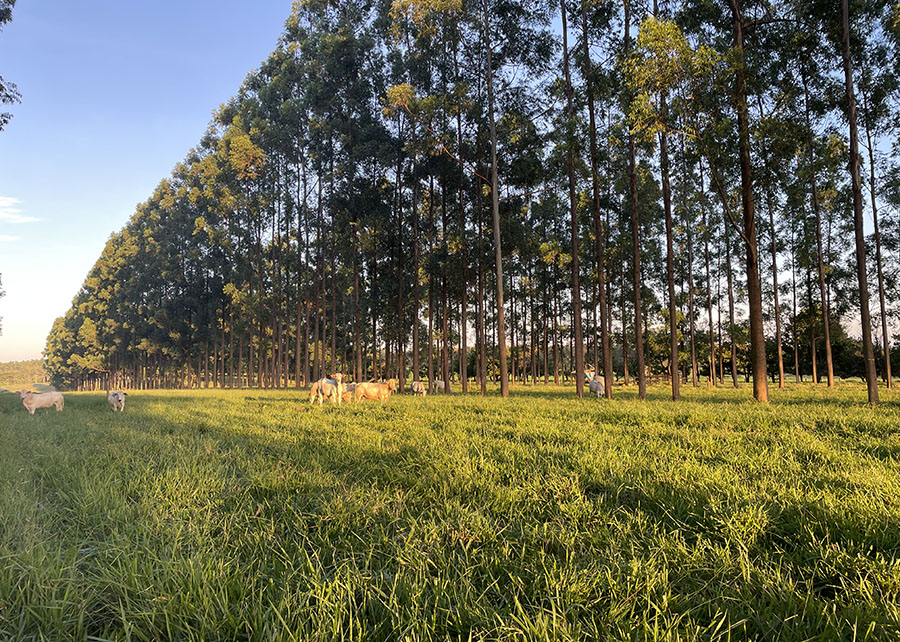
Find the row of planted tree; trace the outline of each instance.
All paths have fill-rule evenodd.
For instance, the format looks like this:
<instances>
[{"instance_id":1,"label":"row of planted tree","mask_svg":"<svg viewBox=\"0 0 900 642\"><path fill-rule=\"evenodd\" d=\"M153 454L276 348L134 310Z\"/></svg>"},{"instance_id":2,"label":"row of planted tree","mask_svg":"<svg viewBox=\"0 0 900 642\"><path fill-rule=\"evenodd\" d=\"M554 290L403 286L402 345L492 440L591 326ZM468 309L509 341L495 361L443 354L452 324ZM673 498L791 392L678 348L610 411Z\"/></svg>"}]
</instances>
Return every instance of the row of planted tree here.
<instances>
[{"instance_id":1,"label":"row of planted tree","mask_svg":"<svg viewBox=\"0 0 900 642\"><path fill-rule=\"evenodd\" d=\"M55 322L45 349L46 366L56 385L72 387L301 386L338 369L356 380L387 378L474 381L483 393L493 379L506 396L510 381L563 381L596 366L609 397L614 379L636 383L643 398L648 378L664 376L677 399L682 382L733 385L752 379L756 399L768 399L768 380L864 376L876 402L878 373L890 384L891 330L900 269L900 173L890 146L896 143L900 9L895 3L861 0L851 3L686 0L681 2L493 0L304 0L295 2L277 47L216 116L197 146L109 241L66 315ZM870 316L869 288L879 293ZM585 378L573 377L580 396Z\"/></svg>"}]
</instances>

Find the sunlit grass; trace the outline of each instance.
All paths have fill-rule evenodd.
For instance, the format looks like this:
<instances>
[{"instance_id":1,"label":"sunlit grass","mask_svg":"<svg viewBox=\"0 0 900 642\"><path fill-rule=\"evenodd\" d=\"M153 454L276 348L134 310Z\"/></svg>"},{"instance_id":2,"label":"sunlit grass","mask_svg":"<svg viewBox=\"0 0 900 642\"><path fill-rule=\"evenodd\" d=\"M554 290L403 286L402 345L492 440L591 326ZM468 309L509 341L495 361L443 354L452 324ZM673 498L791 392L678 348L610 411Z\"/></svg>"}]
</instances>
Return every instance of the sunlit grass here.
<instances>
[{"instance_id":1,"label":"sunlit grass","mask_svg":"<svg viewBox=\"0 0 900 642\"><path fill-rule=\"evenodd\" d=\"M883 390L881 407L868 407L860 384L842 384L835 390L803 384L773 390L770 406L752 403L749 389L683 389L685 402L671 403L665 385L651 387L649 404L636 401L636 389L615 388L616 400L574 399L570 388L514 386L511 399L457 395L310 409L303 394L283 390L130 392L124 414L112 414L102 393L67 394L65 412L42 411L30 418L14 395L0 395L0 639L269 640L622 639L888 639L900 637L900 395Z\"/></svg>"}]
</instances>

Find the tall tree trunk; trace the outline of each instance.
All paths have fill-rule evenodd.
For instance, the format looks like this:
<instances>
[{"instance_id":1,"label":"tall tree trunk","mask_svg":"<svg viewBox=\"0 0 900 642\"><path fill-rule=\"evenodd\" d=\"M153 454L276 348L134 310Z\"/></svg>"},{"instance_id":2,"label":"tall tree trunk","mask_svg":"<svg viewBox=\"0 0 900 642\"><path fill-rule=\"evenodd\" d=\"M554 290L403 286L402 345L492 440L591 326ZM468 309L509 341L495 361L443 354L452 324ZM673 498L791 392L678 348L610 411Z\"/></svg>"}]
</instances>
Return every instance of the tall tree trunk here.
<instances>
[{"instance_id":1,"label":"tall tree trunk","mask_svg":"<svg viewBox=\"0 0 900 642\"><path fill-rule=\"evenodd\" d=\"M666 265L668 300L670 343L670 357L669 369L671 378L672 396L673 401L680 401L680 385L677 314L675 295L673 220L672 216L671 193L669 170L668 145L668 137L665 130L666 110L666 95L663 91L660 96L660 111L662 123L662 130L660 134L660 162L666 233Z\"/></svg>"},{"instance_id":2,"label":"tall tree trunk","mask_svg":"<svg viewBox=\"0 0 900 642\"><path fill-rule=\"evenodd\" d=\"M782 343L781 320L781 314L779 296L778 267L777 256L776 229L774 219L774 209L772 201L772 195L771 186L767 186L766 195L767 207L771 233L771 250L774 304L774 314L776 333L776 343L779 373L779 388L783 389L785 385L784 365Z\"/></svg>"},{"instance_id":3,"label":"tall tree trunk","mask_svg":"<svg viewBox=\"0 0 900 642\"><path fill-rule=\"evenodd\" d=\"M632 277L634 291L635 345L637 365L636 377L638 385L640 399L646 399L646 374L644 362L644 352L642 322L641 287L641 254L639 208L636 172L635 147L633 137L629 128L628 136L629 178L633 271ZM630 30L631 0L624 0L624 57L628 57L630 49ZM629 95L627 101L630 105L633 96Z\"/></svg>"},{"instance_id":4,"label":"tall tree trunk","mask_svg":"<svg viewBox=\"0 0 900 642\"><path fill-rule=\"evenodd\" d=\"M750 326L750 361L753 378L754 397L758 402L768 402L768 386L766 368L765 342L762 313L761 286L759 276L754 200L750 153L749 122L746 88L746 70L744 58L743 23L739 0L731 0L733 16L734 44L738 57L735 73L735 95L738 123L740 164L741 169L743 220L743 235L746 248L746 265Z\"/></svg>"},{"instance_id":5,"label":"tall tree trunk","mask_svg":"<svg viewBox=\"0 0 900 642\"><path fill-rule=\"evenodd\" d=\"M497 328L499 355L501 397L508 397L509 391L506 338L504 310L502 255L499 214L499 208L497 152L497 139L495 119L492 56L492 47L488 17L488 0L484 0L483 11L485 45L486 51L486 64L488 107L491 144L491 189L495 259L496 287Z\"/></svg>"},{"instance_id":6,"label":"tall tree trunk","mask_svg":"<svg viewBox=\"0 0 900 642\"><path fill-rule=\"evenodd\" d=\"M871 117L867 117L864 122L867 137L870 175L870 198L872 207L876 254L876 264L878 281L882 336L882 345L884 352L884 379L888 390L892 388L892 382L890 352L890 338L888 329L883 270L881 237L879 225L878 212L876 199L874 151L871 128ZM866 92L863 92L864 109L869 112Z\"/></svg>"},{"instance_id":7,"label":"tall tree trunk","mask_svg":"<svg viewBox=\"0 0 900 642\"><path fill-rule=\"evenodd\" d=\"M590 77L591 62L589 48L589 38L587 22L587 2L582 1L582 30L583 34L584 76L588 85L586 90L588 101L590 154L593 204L592 213L594 227L598 282L598 293L600 312L600 356L602 363L605 398L612 399L612 384L613 378L612 353L608 329L605 268L605 236L600 217L599 172L594 100ZM595 354L594 363L595 371L601 368L596 355L596 335L595 338Z\"/></svg>"},{"instance_id":8,"label":"tall tree trunk","mask_svg":"<svg viewBox=\"0 0 900 642\"><path fill-rule=\"evenodd\" d=\"M728 228L729 224L726 219L724 227L725 234L724 236L726 251L726 270L727 290L729 306L729 323L728 334L731 347L731 371L733 387L738 388L737 360L736 343L734 335L734 331L736 327L734 301L733 280L731 258L731 242L728 236Z\"/></svg>"},{"instance_id":9,"label":"tall tree trunk","mask_svg":"<svg viewBox=\"0 0 900 642\"><path fill-rule=\"evenodd\" d=\"M485 318L485 296L484 273L484 226L482 222L483 213L482 192L479 184L476 194L477 217L479 234L478 245L478 270L477 283L478 291L476 317L478 341L478 374L480 389L482 396L486 396L486 359L487 361Z\"/></svg>"},{"instance_id":10,"label":"tall tree trunk","mask_svg":"<svg viewBox=\"0 0 900 642\"><path fill-rule=\"evenodd\" d=\"M792 282L792 334L794 353L795 383L798 383L802 381L799 364L799 340L798 331L797 294L796 284L797 280L796 269L796 232L793 220L791 223L791 260Z\"/></svg>"},{"instance_id":11,"label":"tall tree trunk","mask_svg":"<svg viewBox=\"0 0 900 642\"><path fill-rule=\"evenodd\" d=\"M563 47L563 63L566 86L567 108L567 163L569 190L572 258L571 262L572 276L572 297L574 336L574 359L576 382L576 393L579 398L584 397L584 350L579 265L579 235L574 164L574 154L575 150L573 94L570 74L565 0L560 1L561 10Z\"/></svg>"},{"instance_id":12,"label":"tall tree trunk","mask_svg":"<svg viewBox=\"0 0 900 642\"><path fill-rule=\"evenodd\" d=\"M412 200L413 234L413 270L413 348L412 363L413 373L412 377L413 381L418 382L420 377L420 367L419 358L420 354L419 337L420 300L419 283L419 269L420 265L419 250L419 217L417 201L417 182L414 182Z\"/></svg>"},{"instance_id":13,"label":"tall tree trunk","mask_svg":"<svg viewBox=\"0 0 900 642\"><path fill-rule=\"evenodd\" d=\"M870 318L865 245L863 226L863 211L856 107L850 46L849 11L849 0L841 0L842 53L848 113L850 140L850 168L853 200L858 284L859 290L863 348L869 403L875 404L879 401Z\"/></svg>"},{"instance_id":14,"label":"tall tree trunk","mask_svg":"<svg viewBox=\"0 0 900 642\"><path fill-rule=\"evenodd\" d=\"M807 151L810 175L811 198L816 224L817 265L818 279L822 309L823 327L823 336L825 343L827 375L827 387L834 387L834 377L830 328L830 314L825 285L824 266L824 258L821 225L821 216L816 177L816 169L815 156L813 148L814 141L810 118L808 89L805 73L802 78L804 87L804 104L807 132Z\"/></svg>"},{"instance_id":15,"label":"tall tree trunk","mask_svg":"<svg viewBox=\"0 0 900 642\"><path fill-rule=\"evenodd\" d=\"M398 278L397 289L397 317L396 321L397 335L398 365L399 392L404 392L405 386L405 346L403 289L405 281L404 277L403 224L403 196L402 192L403 176L401 150L398 149L397 178L397 247L398 261L397 274ZM402 120L398 124L398 135L401 131Z\"/></svg>"},{"instance_id":16,"label":"tall tree trunk","mask_svg":"<svg viewBox=\"0 0 900 642\"><path fill-rule=\"evenodd\" d=\"M429 393L433 392L435 376L434 362L434 275L429 269L428 282L428 367L428 387ZM429 262L431 262L434 254L434 227L435 223L434 218L434 176L430 175L429 192L428 237L429 246L428 250Z\"/></svg>"},{"instance_id":17,"label":"tall tree trunk","mask_svg":"<svg viewBox=\"0 0 900 642\"><path fill-rule=\"evenodd\" d=\"M462 276L460 310L460 373L461 389L463 394L468 394L468 378L467 374L468 352L467 334L468 324L467 320L468 304L467 298L468 290L468 259L466 237L466 222L464 202L464 175L462 165L460 165L460 184L458 192L458 210ZM463 138L462 134L461 115L462 110L460 107L457 111L457 148L461 159L462 157ZM454 54L455 75L459 76L457 52L455 49Z\"/></svg>"}]
</instances>

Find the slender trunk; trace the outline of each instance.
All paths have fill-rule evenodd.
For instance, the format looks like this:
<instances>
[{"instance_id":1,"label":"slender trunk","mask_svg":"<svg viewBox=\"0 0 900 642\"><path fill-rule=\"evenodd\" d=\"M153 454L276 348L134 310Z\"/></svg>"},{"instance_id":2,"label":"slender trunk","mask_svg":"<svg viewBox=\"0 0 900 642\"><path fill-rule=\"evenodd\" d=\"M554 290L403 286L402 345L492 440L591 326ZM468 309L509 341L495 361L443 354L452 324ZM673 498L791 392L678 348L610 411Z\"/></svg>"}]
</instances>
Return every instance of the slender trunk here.
<instances>
[{"instance_id":1,"label":"slender trunk","mask_svg":"<svg viewBox=\"0 0 900 642\"><path fill-rule=\"evenodd\" d=\"M884 352L884 379L888 389L892 389L892 382L890 352L890 337L888 331L887 314L883 270L881 238L876 198L874 149L873 145L870 118L865 118L865 125L868 147L870 178L870 198L872 206L876 254L876 264L878 281L882 336L882 345ZM868 112L867 94L863 92L864 109Z\"/></svg>"},{"instance_id":2,"label":"slender trunk","mask_svg":"<svg viewBox=\"0 0 900 642\"><path fill-rule=\"evenodd\" d=\"M750 325L750 361L753 378L754 398L760 402L768 402L768 385L766 371L765 341L762 314L761 286L759 276L753 187L751 166L748 110L746 94L746 69L744 60L743 23L739 0L731 0L733 15L734 43L738 58L735 74L735 93L739 138L739 151L741 171L743 219L743 234L746 247L746 267Z\"/></svg>"},{"instance_id":3,"label":"slender trunk","mask_svg":"<svg viewBox=\"0 0 900 642\"><path fill-rule=\"evenodd\" d=\"M420 265L419 250L419 216L417 204L417 191L418 185L414 183L412 200L413 233L412 237L413 243L413 312L413 348L412 363L413 373L412 377L414 381L418 382L420 377L419 348L419 320L420 314L419 307L420 303L419 280L419 269Z\"/></svg>"},{"instance_id":4,"label":"slender trunk","mask_svg":"<svg viewBox=\"0 0 900 642\"><path fill-rule=\"evenodd\" d=\"M499 215L498 173L497 158L497 139L494 106L494 96L491 40L488 19L488 11L487 0L485 0L483 17L486 54L486 65L489 125L491 142L491 190L495 255L497 323L501 397L508 397L509 391L506 338L504 310L502 256Z\"/></svg>"},{"instance_id":5,"label":"slender trunk","mask_svg":"<svg viewBox=\"0 0 900 642\"><path fill-rule=\"evenodd\" d=\"M587 2L582 2L582 27L583 35L584 75L588 83L586 91L588 99L590 153L593 205L592 214L594 226L598 281L597 285L600 311L600 356L602 363L605 398L612 398L612 384L613 378L612 353L608 329L605 268L605 236L600 217L599 173L598 168L598 155L593 90L590 84L590 59L587 22ZM596 334L594 362L595 372L602 368L597 358Z\"/></svg>"},{"instance_id":6,"label":"slender trunk","mask_svg":"<svg viewBox=\"0 0 900 642\"><path fill-rule=\"evenodd\" d=\"M629 175L629 182L633 268L634 308L635 345L637 365L636 377L638 385L640 399L646 399L646 375L644 363L644 352L642 322L641 287L641 254L639 208L636 172L635 147L633 137L629 129L628 137ZM624 57L628 57L630 49L630 26L631 0L624 0ZM629 94L628 103L633 99Z\"/></svg>"},{"instance_id":7,"label":"slender trunk","mask_svg":"<svg viewBox=\"0 0 900 642\"><path fill-rule=\"evenodd\" d=\"M799 341L797 329L798 324L797 309L797 296L796 283L797 279L796 272L796 244L794 224L792 220L791 227L791 259L792 281L792 319L793 323L792 334L794 353L795 383L802 382L799 365Z\"/></svg>"},{"instance_id":8,"label":"slender trunk","mask_svg":"<svg viewBox=\"0 0 900 642\"><path fill-rule=\"evenodd\" d=\"M807 132L807 151L810 175L811 198L816 224L817 263L818 281L822 308L823 326L823 335L825 343L827 375L827 387L834 387L834 378L830 326L830 315L828 301L826 295L824 271L824 258L821 225L821 216L816 177L816 170L815 157L813 149L813 133L810 120L809 103L806 75L803 76L805 113Z\"/></svg>"},{"instance_id":9,"label":"slender trunk","mask_svg":"<svg viewBox=\"0 0 900 642\"><path fill-rule=\"evenodd\" d=\"M662 130L660 134L660 166L662 177L662 186L666 233L666 267L668 298L670 349L669 369L671 378L672 398L675 402L680 399L680 385L677 314L675 295L674 274L674 241L669 170L668 145L668 137L665 130L666 108L666 95L663 91L660 97L660 111L662 122Z\"/></svg>"},{"instance_id":10,"label":"slender trunk","mask_svg":"<svg viewBox=\"0 0 900 642\"><path fill-rule=\"evenodd\" d=\"M622 344L624 372L624 385L629 386L629 369L628 365L629 361L627 335L627 321L626 298L625 287L627 280L625 272L626 269L623 261L622 270L621 305L622 315Z\"/></svg>"},{"instance_id":11,"label":"slender trunk","mask_svg":"<svg viewBox=\"0 0 900 642\"><path fill-rule=\"evenodd\" d=\"M478 244L478 292L476 313L477 317L477 332L479 340L478 355L478 377L482 396L486 396L486 362L487 358L485 320L485 292L483 255L484 257L484 226L482 222L483 211L482 196L482 191L478 185L476 196L479 235Z\"/></svg>"},{"instance_id":12,"label":"slender trunk","mask_svg":"<svg viewBox=\"0 0 900 642\"><path fill-rule=\"evenodd\" d=\"M731 347L731 371L733 387L738 389L738 384L736 344L734 335L734 331L736 327L735 317L734 300L733 283L731 259L731 242L728 236L728 223L726 219L725 224L726 267L727 290L729 307L729 323L728 334Z\"/></svg>"},{"instance_id":13,"label":"slender trunk","mask_svg":"<svg viewBox=\"0 0 900 642\"><path fill-rule=\"evenodd\" d=\"M849 11L849 0L841 0L842 36L842 53L848 111L850 142L850 167L854 212L857 270L860 303L863 349L869 403L875 404L879 402L870 318L865 245L863 226L863 212L856 107L850 46Z\"/></svg>"},{"instance_id":14,"label":"slender trunk","mask_svg":"<svg viewBox=\"0 0 900 642\"><path fill-rule=\"evenodd\" d=\"M434 274L429 271L428 282L428 367L428 388L430 394L433 390L435 375L434 364ZM428 239L429 246L428 251L431 258L434 253L434 177L430 175L429 192Z\"/></svg>"},{"instance_id":15,"label":"slender trunk","mask_svg":"<svg viewBox=\"0 0 900 642\"><path fill-rule=\"evenodd\" d=\"M572 257L571 261L572 277L572 297L574 336L574 353L576 384L576 393L579 398L584 397L584 351L579 266L579 243L574 158L575 135L573 130L574 124L573 91L570 74L565 0L560 1L561 10L563 47L563 63L566 86L567 108L567 127L569 131L567 150L567 163L569 190L571 239Z\"/></svg>"},{"instance_id":16,"label":"slender trunk","mask_svg":"<svg viewBox=\"0 0 900 642\"><path fill-rule=\"evenodd\" d=\"M402 168L402 161L401 150L398 148L397 181L397 250L398 256L397 279L397 317L396 322L397 336L399 392L404 392L405 386L405 356L404 307L403 294L404 280L403 221ZM398 134L401 130L398 123Z\"/></svg>"},{"instance_id":17,"label":"slender trunk","mask_svg":"<svg viewBox=\"0 0 900 642\"><path fill-rule=\"evenodd\" d=\"M766 195L768 215L770 224L771 236L771 249L774 303L774 314L776 333L776 343L779 373L779 388L783 389L785 385L781 324L781 315L779 297L778 268L777 257L776 232L774 218L771 187L767 185Z\"/></svg>"}]
</instances>

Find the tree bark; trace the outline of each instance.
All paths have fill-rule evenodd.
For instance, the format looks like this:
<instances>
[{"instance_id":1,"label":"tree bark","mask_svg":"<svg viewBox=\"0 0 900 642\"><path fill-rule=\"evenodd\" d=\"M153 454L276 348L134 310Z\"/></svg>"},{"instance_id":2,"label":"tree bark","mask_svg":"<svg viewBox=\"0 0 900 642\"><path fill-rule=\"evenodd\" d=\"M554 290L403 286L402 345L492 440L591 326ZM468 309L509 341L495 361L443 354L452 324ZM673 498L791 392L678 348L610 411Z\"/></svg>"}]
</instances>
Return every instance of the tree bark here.
<instances>
[{"instance_id":1,"label":"tree bark","mask_svg":"<svg viewBox=\"0 0 900 642\"><path fill-rule=\"evenodd\" d=\"M567 108L567 163L569 190L571 239L572 258L571 262L572 276L572 297L574 336L574 354L576 385L576 395L582 399L584 395L584 350L579 265L579 229L577 215L577 206L574 161L575 144L574 125L573 91L570 74L565 0L560 0L561 11L563 46L563 63L566 86Z\"/></svg>"},{"instance_id":2,"label":"tree bark","mask_svg":"<svg viewBox=\"0 0 900 642\"><path fill-rule=\"evenodd\" d=\"M750 154L749 123L746 89L746 70L744 58L743 23L739 0L731 0L733 16L734 44L738 57L735 74L735 95L738 123L740 164L741 168L743 219L743 234L746 247L746 265L750 328L750 360L753 379L754 398L760 402L768 402L768 386L766 370L765 340L762 315L761 286L759 276L754 200Z\"/></svg>"},{"instance_id":3,"label":"tree bark","mask_svg":"<svg viewBox=\"0 0 900 642\"><path fill-rule=\"evenodd\" d=\"M486 56L486 62L488 105L491 145L491 188L493 228L495 256L497 323L497 328L499 355L501 397L508 397L509 390L506 337L504 311L502 254L499 215L498 175L497 156L497 139L494 106L494 96L491 41L488 14L487 0L485 0L483 13Z\"/></svg>"},{"instance_id":4,"label":"tree bark","mask_svg":"<svg viewBox=\"0 0 900 642\"><path fill-rule=\"evenodd\" d=\"M863 211L858 140L857 118L850 45L849 12L849 0L841 0L842 53L848 114L850 141L850 169L853 201L858 285L859 289L863 350L869 403L877 404L879 400L871 330L865 244L863 225Z\"/></svg>"}]
</instances>

